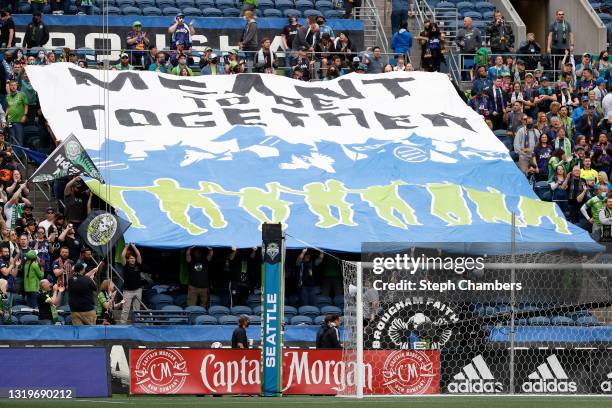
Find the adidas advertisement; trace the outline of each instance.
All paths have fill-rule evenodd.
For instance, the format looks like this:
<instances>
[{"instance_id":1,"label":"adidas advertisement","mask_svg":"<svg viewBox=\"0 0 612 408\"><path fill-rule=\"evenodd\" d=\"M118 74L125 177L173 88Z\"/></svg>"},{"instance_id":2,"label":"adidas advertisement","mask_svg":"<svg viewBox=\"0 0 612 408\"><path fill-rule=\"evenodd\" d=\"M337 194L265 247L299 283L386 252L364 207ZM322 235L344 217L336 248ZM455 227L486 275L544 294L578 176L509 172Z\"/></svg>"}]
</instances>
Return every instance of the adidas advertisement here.
<instances>
[{"instance_id":1,"label":"adidas advertisement","mask_svg":"<svg viewBox=\"0 0 612 408\"><path fill-rule=\"evenodd\" d=\"M612 349L594 351L591 354L591 359L592 363L591 372L593 377L592 386L588 392L612 395Z\"/></svg>"},{"instance_id":2,"label":"adidas advertisement","mask_svg":"<svg viewBox=\"0 0 612 408\"><path fill-rule=\"evenodd\" d=\"M493 394L508 393L509 387L509 383L507 367L509 362L507 350L503 349L495 350L484 350L471 353L463 358L457 358L457 354L451 350L442 353L441 358L441 389L443 393L452 394Z\"/></svg>"},{"instance_id":3,"label":"adidas advertisement","mask_svg":"<svg viewBox=\"0 0 612 408\"><path fill-rule=\"evenodd\" d=\"M588 353L583 353L579 351L555 349L533 351L525 353L517 353L517 392L533 394L555 394L578 393L587 393L588 387L590 366ZM585 364L576 365L576 361L581 361Z\"/></svg>"}]
</instances>

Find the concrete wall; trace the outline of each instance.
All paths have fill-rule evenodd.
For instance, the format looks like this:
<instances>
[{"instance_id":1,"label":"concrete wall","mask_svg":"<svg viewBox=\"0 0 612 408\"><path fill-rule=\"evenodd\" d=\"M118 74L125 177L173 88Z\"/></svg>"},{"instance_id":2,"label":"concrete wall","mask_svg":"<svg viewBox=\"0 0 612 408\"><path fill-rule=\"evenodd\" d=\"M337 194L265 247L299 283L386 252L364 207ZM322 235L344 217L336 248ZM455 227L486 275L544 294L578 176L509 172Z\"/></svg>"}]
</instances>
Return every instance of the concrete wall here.
<instances>
[{"instance_id":1,"label":"concrete wall","mask_svg":"<svg viewBox=\"0 0 612 408\"><path fill-rule=\"evenodd\" d=\"M498 9L502 12L502 14L507 21L512 21L511 25L515 36L515 48L519 47L520 43L526 40L526 28L524 23L521 17L512 5L509 0L491 0L491 3Z\"/></svg>"},{"instance_id":2,"label":"concrete wall","mask_svg":"<svg viewBox=\"0 0 612 408\"><path fill-rule=\"evenodd\" d=\"M562 9L565 11L566 19L573 27L575 38L575 43L574 54L577 55L588 51L594 54L599 54L599 52L605 49L607 44L607 37L606 28L601 21L588 2L588 0L549 0L548 15L548 23L554 21L557 9Z\"/></svg>"}]
</instances>

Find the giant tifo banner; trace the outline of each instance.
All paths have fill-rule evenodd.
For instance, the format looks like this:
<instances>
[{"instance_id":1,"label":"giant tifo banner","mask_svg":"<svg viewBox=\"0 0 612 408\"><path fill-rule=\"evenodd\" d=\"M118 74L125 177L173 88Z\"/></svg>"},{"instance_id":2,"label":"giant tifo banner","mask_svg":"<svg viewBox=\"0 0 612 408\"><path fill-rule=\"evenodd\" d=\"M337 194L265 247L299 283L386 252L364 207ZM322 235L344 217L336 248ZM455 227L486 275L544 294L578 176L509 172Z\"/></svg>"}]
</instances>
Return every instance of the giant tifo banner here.
<instances>
[{"instance_id":1,"label":"giant tifo banner","mask_svg":"<svg viewBox=\"0 0 612 408\"><path fill-rule=\"evenodd\" d=\"M461 101L447 77L440 73L404 72L374 75L351 74L332 81L305 83L280 76L252 74L181 78L152 72L105 72L80 69L67 63L43 67L27 66L29 76L40 97L42 109L56 136L61 139L74 132L93 158L108 184L88 183L95 193L111 203L132 225L125 240L147 246L168 247L211 245L250 247L261 244L261 223L282 222L287 236L287 247L303 247L303 241L320 248L359 252L362 242L481 242L509 242L512 212L517 213L518 242L592 242L584 231L567 222L554 203L539 201L499 140L489 130L482 118Z\"/></svg>"},{"instance_id":2,"label":"giant tifo banner","mask_svg":"<svg viewBox=\"0 0 612 408\"><path fill-rule=\"evenodd\" d=\"M130 393L135 394L257 394L261 393L260 378L260 350L214 349L130 349ZM440 351L389 350L371 351L364 351L365 394L387 395L436 394L440 392ZM354 364L342 361L342 350L295 350L285 349L283 361L283 394L303 394L336 395L348 387L355 386Z\"/></svg>"},{"instance_id":3,"label":"giant tifo banner","mask_svg":"<svg viewBox=\"0 0 612 408\"><path fill-rule=\"evenodd\" d=\"M101 16L60 16L44 15L43 20L50 32L50 40L45 46L49 48L66 47L73 49L84 47L100 50L97 54L99 60L109 59L113 61L118 60L122 49L126 48L127 33L132 30L132 23L139 20L142 24L143 29L154 44L161 50L170 46L171 36L166 29L174 23L174 16L160 17L134 16L108 16L109 34L102 33L103 20ZM194 49L201 51L208 46L216 50L226 51L237 48L245 22L242 18L187 18L186 23L193 21L196 32L192 38ZM272 40L271 48L275 51L280 51L280 35L287 22L286 18L257 18L258 34L260 39L267 37ZM355 50L363 50L363 22L359 20L331 19L326 22L336 33L343 31L348 34ZM13 15L16 28L16 45L21 45L27 25L32 20L30 15ZM300 19L300 24L305 24L305 19Z\"/></svg>"}]
</instances>

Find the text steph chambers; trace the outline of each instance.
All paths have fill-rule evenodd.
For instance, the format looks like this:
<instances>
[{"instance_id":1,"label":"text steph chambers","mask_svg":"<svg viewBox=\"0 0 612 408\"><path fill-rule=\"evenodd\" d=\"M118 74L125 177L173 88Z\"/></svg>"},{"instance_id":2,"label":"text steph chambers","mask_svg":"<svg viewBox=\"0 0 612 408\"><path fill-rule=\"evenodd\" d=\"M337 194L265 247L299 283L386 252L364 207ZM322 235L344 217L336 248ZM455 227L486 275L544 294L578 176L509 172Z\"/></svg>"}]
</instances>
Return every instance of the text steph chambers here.
<instances>
[{"instance_id":1,"label":"text steph chambers","mask_svg":"<svg viewBox=\"0 0 612 408\"><path fill-rule=\"evenodd\" d=\"M380 291L435 291L443 293L449 291L501 291L522 290L522 282L516 282L512 283L508 282L501 282L497 280L490 282L476 282L466 279L455 281L448 280L444 282L433 282L426 280L415 281L401 280L397 282L385 282L381 280L373 280L373 289Z\"/></svg>"}]
</instances>

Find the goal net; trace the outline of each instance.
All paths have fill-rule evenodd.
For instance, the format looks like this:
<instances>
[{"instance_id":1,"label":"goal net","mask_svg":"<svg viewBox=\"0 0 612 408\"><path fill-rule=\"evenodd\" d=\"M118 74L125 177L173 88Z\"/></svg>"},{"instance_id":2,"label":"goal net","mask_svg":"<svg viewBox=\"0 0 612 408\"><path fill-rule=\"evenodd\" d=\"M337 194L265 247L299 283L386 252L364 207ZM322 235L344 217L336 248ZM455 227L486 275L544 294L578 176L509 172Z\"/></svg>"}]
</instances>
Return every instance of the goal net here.
<instances>
[{"instance_id":1,"label":"goal net","mask_svg":"<svg viewBox=\"0 0 612 408\"><path fill-rule=\"evenodd\" d=\"M347 374L341 395L359 397L366 395L460 394L612 394L612 259L604 254L581 253L544 244L499 252L503 255L486 255L491 246L438 250L432 243L397 253L380 252L376 247L364 250L361 263L343 262L345 306L343 320L343 360Z\"/></svg>"}]
</instances>

